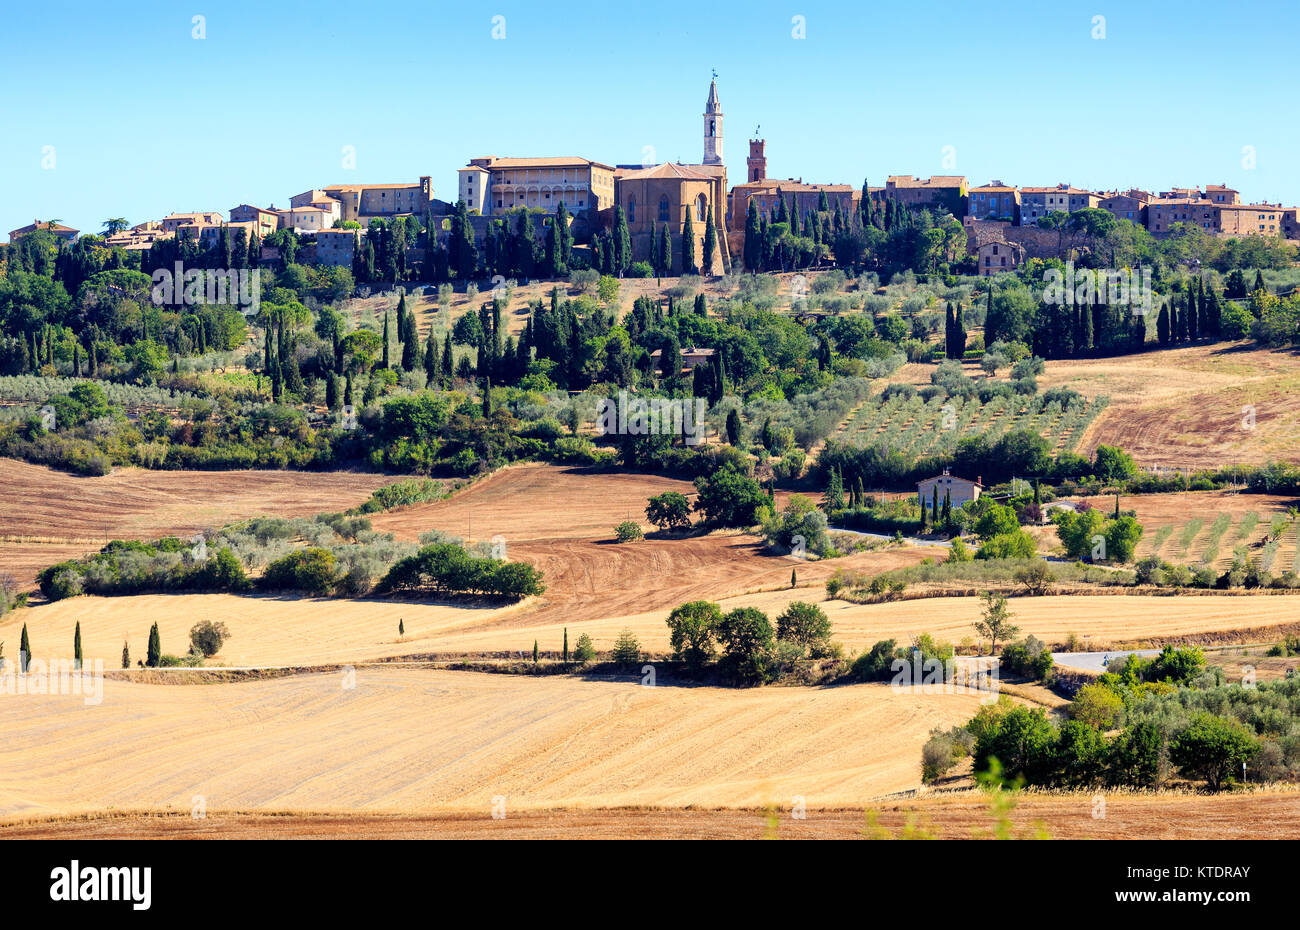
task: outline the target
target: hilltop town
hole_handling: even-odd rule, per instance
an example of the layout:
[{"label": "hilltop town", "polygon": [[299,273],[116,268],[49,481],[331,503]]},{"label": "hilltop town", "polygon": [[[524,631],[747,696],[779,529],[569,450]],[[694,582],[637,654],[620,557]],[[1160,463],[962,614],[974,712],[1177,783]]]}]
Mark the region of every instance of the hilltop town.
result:
[{"label": "hilltop town", "polygon": [[[606,262],[599,251],[608,239],[627,240],[627,252],[617,256],[620,273],[644,263],[657,275],[771,269],[773,243],[753,221],[783,228],[798,243],[778,249],[780,270],[833,263],[842,266],[861,260],[836,241],[852,223],[882,225],[887,207],[932,211],[960,224],[967,245],[961,260],[946,262],[952,272],[987,275],[1016,270],[1027,258],[1067,258],[1100,223],[1090,211],[1100,210],[1162,239],[1196,234],[1223,239],[1257,237],[1300,242],[1300,207],[1269,203],[1242,203],[1240,192],[1219,183],[1154,192],[1141,190],[1091,191],[1064,184],[1013,187],[998,179],[973,187],[965,176],[887,176],[883,187],[768,177],[765,139],[750,139],[746,179],[730,186],[724,161],[724,117],[715,81],[710,83],[703,114],[703,150],[700,163],[612,165],[586,157],[557,155],[473,157],[460,170],[455,201],[437,199],[428,174],[406,184],[329,184],[290,196],[286,207],[239,204],[226,211],[179,212],[129,225],[110,220],[94,244],[126,253],[128,265],[160,268],[169,241],[184,252],[187,239],[197,250],[247,256],[250,263],[282,260],[281,243],[292,233],[294,262],[352,269],[356,280],[441,282],[473,274],[455,254],[454,238],[469,236],[485,272],[512,271],[509,260],[491,253],[491,243],[514,235],[518,215],[529,213],[535,250],[545,243],[558,217],[566,224],[581,263],[597,268]],[[409,244],[400,275],[375,271],[376,227],[401,222]],[[10,232],[10,243],[41,229],[70,244],[81,232],[56,222],[38,220]],[[756,234],[765,244],[761,260],[754,251]]]},{"label": "hilltop town", "polygon": [[768,177],[766,139],[749,138],[745,178],[728,179],[717,80],[706,89],[700,162],[620,165],[572,155],[469,156],[452,197],[436,197],[429,165],[409,183],[320,183],[275,204],[195,210],[83,232],[46,217],[11,231],[0,262],[0,691],[7,695],[0,835],[644,835],[681,829],[700,835],[915,835],[918,817],[941,835],[1033,835],[1146,838],[1197,835],[1209,797],[1227,835],[1294,833],[1300,818],[1300,402],[1300,221],[1296,207],[1248,202],[1225,184],[1116,192],[886,174],[883,185]]}]

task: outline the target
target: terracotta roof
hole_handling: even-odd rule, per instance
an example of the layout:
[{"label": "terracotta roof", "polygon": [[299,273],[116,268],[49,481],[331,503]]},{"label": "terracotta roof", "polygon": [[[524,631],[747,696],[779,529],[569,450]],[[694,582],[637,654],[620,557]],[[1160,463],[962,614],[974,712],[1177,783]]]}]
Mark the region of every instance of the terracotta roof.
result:
[{"label": "terracotta roof", "polygon": [[322,190],[326,192],[338,190],[339,191],[363,191],[369,189],[394,189],[417,188],[421,187],[419,183],[399,183],[395,184],[364,184],[342,185],[329,185],[324,188],[314,190]]},{"label": "terracotta roof", "polygon": [[889,176],[886,183],[898,188],[954,187],[962,186],[967,179],[963,176],[934,176],[924,179],[919,179],[912,176]]},{"label": "terracotta roof", "polygon": [[594,166],[613,170],[611,166],[588,159],[576,156],[524,157],[509,157],[487,156],[471,160],[469,167],[512,168],[539,167],[585,167]]},{"label": "terracotta roof", "polygon": [[40,229],[47,229],[56,232],[70,232],[74,233],[79,232],[79,230],[56,223],[51,227],[48,222],[43,222],[35,219],[33,223],[15,230],[11,231],[11,238],[36,231]]},{"label": "terracotta roof", "polygon": [[688,166],[667,162],[661,164],[629,172],[621,176],[619,180],[662,179],[666,178],[674,179],[713,181],[713,177]]}]

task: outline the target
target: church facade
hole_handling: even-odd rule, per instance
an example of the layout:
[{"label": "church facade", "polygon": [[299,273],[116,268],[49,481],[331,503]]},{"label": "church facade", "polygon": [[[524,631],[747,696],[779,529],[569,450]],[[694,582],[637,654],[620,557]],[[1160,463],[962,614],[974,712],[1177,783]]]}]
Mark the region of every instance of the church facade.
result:
[{"label": "church facade", "polygon": [[698,164],[664,163],[637,168],[619,167],[615,174],[615,201],[624,210],[631,238],[634,261],[649,261],[653,239],[664,224],[668,227],[673,247],[671,273],[680,275],[682,268],[682,240],[686,227],[686,216],[690,215],[697,267],[704,269],[703,240],[710,215],[716,231],[716,245],[712,265],[713,274],[730,271],[730,258],[727,242],[727,178],[723,155],[723,117],[715,80],[711,81],[703,116],[703,160]]}]

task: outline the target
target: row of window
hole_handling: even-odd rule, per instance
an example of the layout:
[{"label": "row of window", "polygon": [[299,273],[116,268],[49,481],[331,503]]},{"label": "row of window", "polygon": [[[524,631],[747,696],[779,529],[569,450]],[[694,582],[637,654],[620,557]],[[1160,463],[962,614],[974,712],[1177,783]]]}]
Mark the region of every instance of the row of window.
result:
[{"label": "row of window", "polygon": [[[671,209],[669,198],[665,195],[660,198],[658,206],[658,222],[669,222]],[[695,205],[696,209],[696,220],[703,223],[706,219],[708,207],[705,195],[701,194],[696,199]],[[636,223],[636,212],[637,204],[635,196],[630,196],[626,204],[627,219],[628,223]]]}]

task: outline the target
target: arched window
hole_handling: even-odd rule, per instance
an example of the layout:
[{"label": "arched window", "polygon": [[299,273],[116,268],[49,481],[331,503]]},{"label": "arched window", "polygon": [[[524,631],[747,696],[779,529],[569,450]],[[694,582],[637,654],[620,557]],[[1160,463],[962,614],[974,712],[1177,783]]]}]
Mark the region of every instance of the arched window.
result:
[{"label": "arched window", "polygon": [[716,121],[711,119],[709,125],[709,133],[710,137],[716,136]]},{"label": "arched window", "polygon": [[658,220],[661,222],[668,222],[670,218],[670,211],[669,200],[666,195],[660,197],[658,213]]},{"label": "arched window", "polygon": [[705,195],[702,194],[698,196],[696,203],[697,221],[701,222],[705,221],[707,208],[707,203]]},{"label": "arched window", "polygon": [[635,196],[631,196],[628,201],[627,208],[627,223],[633,223],[636,221],[636,201]]}]

